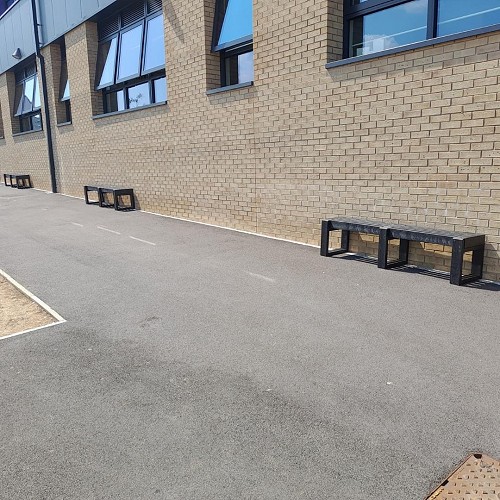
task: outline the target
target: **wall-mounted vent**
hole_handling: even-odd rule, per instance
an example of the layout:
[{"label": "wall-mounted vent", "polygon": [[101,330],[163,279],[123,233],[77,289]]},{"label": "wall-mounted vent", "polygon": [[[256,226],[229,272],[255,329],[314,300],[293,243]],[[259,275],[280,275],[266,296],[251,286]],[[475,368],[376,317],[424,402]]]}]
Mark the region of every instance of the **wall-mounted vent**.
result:
[{"label": "wall-mounted vent", "polygon": [[106,19],[99,24],[99,38],[104,39],[110,36],[118,31],[120,26],[119,23],[119,16],[115,15]]},{"label": "wall-mounted vent", "polygon": [[134,23],[144,18],[144,3],[140,2],[132,5],[126,9],[122,13],[122,27],[125,27]]},{"label": "wall-mounted vent", "polygon": [[158,11],[162,9],[162,0],[147,0],[147,10],[148,14]]}]

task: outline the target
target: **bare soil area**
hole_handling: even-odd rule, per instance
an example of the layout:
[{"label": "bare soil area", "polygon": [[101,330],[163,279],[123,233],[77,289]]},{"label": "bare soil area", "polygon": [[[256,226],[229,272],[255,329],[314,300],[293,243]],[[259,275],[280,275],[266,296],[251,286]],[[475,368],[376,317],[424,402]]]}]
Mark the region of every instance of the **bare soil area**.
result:
[{"label": "bare soil area", "polygon": [[55,319],[41,307],[26,296],[7,280],[0,276],[0,337],[30,329],[47,325],[55,322]]}]

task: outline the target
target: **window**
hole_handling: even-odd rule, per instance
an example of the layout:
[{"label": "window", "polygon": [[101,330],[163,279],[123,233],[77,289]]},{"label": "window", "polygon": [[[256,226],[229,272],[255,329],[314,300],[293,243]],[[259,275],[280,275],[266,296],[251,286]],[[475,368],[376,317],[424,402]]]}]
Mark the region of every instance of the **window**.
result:
[{"label": "window", "polygon": [[440,0],[438,3],[437,36],[442,36],[493,25],[500,24],[500,2],[497,0],[483,0],[475,2],[471,0]]},{"label": "window", "polygon": [[60,93],[60,102],[62,103],[64,112],[58,121],[60,123],[66,123],[71,122],[72,118],[71,114],[70,93],[70,86],[68,77],[68,73],[66,56],[65,47],[61,45],[61,70],[60,87],[59,85]]},{"label": "window", "polygon": [[454,34],[492,25],[500,24],[500,0],[483,0],[474,2],[470,0],[345,0],[345,22],[344,57],[354,57],[378,52],[441,36]]},{"label": "window", "polygon": [[252,0],[218,0],[216,8],[213,39],[213,50],[220,53],[221,61],[221,85],[225,86],[243,83],[252,82],[254,78],[253,51],[253,17]]},{"label": "window", "polygon": [[40,95],[36,70],[36,66],[34,63],[27,66],[15,74],[16,81],[15,98],[15,110],[14,117],[19,118],[19,128],[20,132],[33,131],[42,129],[42,125],[40,109],[41,105],[40,100]]},{"label": "window", "polygon": [[105,113],[132,109],[167,100],[167,86],[165,72],[164,27],[161,0],[149,0],[136,3],[100,23],[99,28],[100,40],[96,75],[97,89],[103,91]]}]

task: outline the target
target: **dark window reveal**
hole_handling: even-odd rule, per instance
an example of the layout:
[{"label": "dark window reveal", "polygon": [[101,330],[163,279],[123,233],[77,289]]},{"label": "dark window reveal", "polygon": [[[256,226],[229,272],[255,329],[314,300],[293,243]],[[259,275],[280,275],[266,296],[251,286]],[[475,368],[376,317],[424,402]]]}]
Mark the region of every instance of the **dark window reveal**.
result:
[{"label": "dark window reveal", "polygon": [[[166,100],[165,56],[164,43],[164,26],[160,0],[149,0],[143,2],[136,3],[99,24],[100,39],[96,79],[98,89],[102,89],[104,94],[104,105],[106,113],[131,109]],[[155,91],[156,83],[160,78],[164,81],[165,92]]]}]

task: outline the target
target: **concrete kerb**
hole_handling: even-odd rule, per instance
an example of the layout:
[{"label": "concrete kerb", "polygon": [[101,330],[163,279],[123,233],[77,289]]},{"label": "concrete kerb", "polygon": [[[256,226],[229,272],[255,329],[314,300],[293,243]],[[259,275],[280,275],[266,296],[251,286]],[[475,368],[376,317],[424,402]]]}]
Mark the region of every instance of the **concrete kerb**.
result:
[{"label": "concrete kerb", "polygon": [[49,324],[15,333],[7,335],[0,337],[0,341],[9,338],[27,333],[33,332],[39,330],[67,322],[64,318],[39,298],[32,293],[24,287],[8,274],[4,271],[0,269],[0,275],[4,278],[15,287],[23,294],[31,300],[37,304],[55,319],[56,321]]}]

